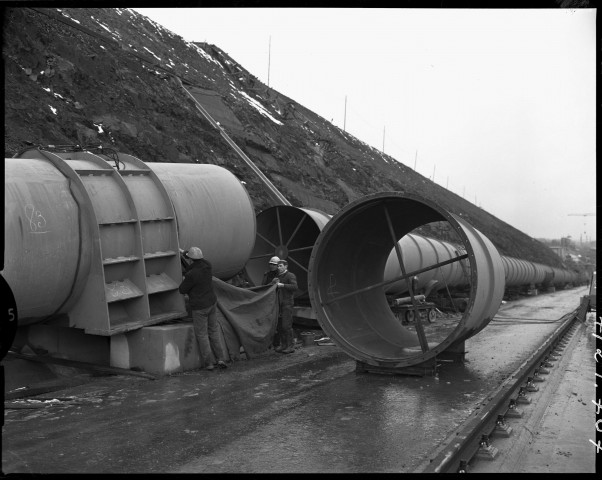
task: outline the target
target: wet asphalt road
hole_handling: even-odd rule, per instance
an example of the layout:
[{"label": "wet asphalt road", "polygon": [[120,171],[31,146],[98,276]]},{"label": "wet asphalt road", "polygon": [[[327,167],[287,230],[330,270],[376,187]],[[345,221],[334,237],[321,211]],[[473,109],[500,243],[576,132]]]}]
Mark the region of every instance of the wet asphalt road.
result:
[{"label": "wet asphalt road", "polygon": [[467,341],[466,365],[443,365],[437,377],[412,377],[355,373],[355,361],[336,347],[300,347],[294,354],[286,356],[271,353],[255,360],[238,362],[227,371],[194,371],[153,380],[121,376],[96,378],[84,385],[38,397],[46,407],[8,409],[2,437],[2,472],[31,473],[292,472],[410,472],[428,457],[430,451],[479,407],[481,402],[559,325],[553,321],[576,308],[586,289],[580,288],[526,299],[504,305],[496,318],[482,332]]}]

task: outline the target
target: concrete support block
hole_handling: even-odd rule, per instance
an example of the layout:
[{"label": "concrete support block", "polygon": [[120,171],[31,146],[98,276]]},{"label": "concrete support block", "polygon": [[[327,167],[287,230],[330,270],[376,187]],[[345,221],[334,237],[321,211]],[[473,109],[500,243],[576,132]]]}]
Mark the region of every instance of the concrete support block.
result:
[{"label": "concrete support block", "polygon": [[112,336],[110,347],[110,365],[117,367],[129,369],[139,369],[152,374],[163,375],[201,368],[201,361],[192,323],[182,324],[144,327],[135,331]]}]

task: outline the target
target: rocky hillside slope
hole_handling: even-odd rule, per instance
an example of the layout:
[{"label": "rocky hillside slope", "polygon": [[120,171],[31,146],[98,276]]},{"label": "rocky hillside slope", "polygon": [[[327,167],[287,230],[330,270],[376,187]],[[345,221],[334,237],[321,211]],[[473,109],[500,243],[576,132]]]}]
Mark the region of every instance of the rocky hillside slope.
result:
[{"label": "rocky hillside slope", "polygon": [[266,86],[217,46],[191,43],[131,10],[116,8],[18,8],[3,9],[3,49],[5,92],[5,157],[11,157],[24,148],[40,145],[100,145],[133,155],[144,161],[213,163],[228,169],[244,182],[258,212],[273,204],[264,185],[199,111],[176,77],[188,85],[194,85],[204,99],[203,105],[234,141],[294,206],[317,208],[331,215],[350,202],[366,194],[387,191],[403,191],[422,195],[465,219],[488,237],[502,254],[562,268],[560,260],[549,248],[379,151],[365,144],[289,98]]}]

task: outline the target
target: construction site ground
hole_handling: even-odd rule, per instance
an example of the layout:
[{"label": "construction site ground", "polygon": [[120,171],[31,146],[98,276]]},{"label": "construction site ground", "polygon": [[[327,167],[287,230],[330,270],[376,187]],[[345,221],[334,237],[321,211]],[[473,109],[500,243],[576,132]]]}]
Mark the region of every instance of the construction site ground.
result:
[{"label": "construction site ground", "polygon": [[[285,355],[269,352],[256,359],[236,362],[229,369],[212,371],[196,370],[153,379],[124,375],[96,376],[62,367],[54,370],[57,389],[34,396],[7,398],[2,440],[2,473],[257,473],[292,472],[305,473],[414,472],[430,458],[436,447],[478,411],[490,392],[508,378],[559,324],[554,321],[577,308],[586,288],[582,287],[504,303],[487,328],[466,341],[466,363],[443,365],[435,377],[356,373],[356,362],[336,345],[298,345],[294,354]],[[471,472],[592,473],[596,472],[595,339],[595,314],[589,313],[585,322],[579,324],[562,356],[529,405],[522,407],[524,418],[512,422],[513,434],[507,439],[495,439],[500,454],[493,460],[470,465]],[[7,370],[18,366],[25,372],[26,361],[7,358],[2,362]]]}]

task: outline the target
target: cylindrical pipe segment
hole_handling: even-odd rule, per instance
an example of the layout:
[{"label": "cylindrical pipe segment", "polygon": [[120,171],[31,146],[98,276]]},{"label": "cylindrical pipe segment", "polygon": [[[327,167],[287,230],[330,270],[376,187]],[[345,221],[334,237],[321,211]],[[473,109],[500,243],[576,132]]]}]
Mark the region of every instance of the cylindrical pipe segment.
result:
[{"label": "cylindrical pipe segment", "polygon": [[[539,285],[547,282],[549,283],[553,281],[554,273],[556,269],[545,265],[511,257],[502,256],[502,261],[504,265],[506,284],[507,287],[518,286]],[[561,272],[560,276],[563,277],[567,271],[561,270],[557,270]]]},{"label": "cylindrical pipe segment", "polygon": [[[410,366],[429,360],[447,348],[468,338],[486,326],[500,306],[504,290],[504,270],[499,253],[488,239],[463,220],[421,197],[397,192],[387,192],[367,196],[349,204],[328,222],[316,240],[309,264],[309,294],[320,325],[333,341],[353,358],[371,365],[394,367]],[[468,268],[470,295],[468,306],[455,328],[443,336],[424,332],[417,326],[415,331],[402,324],[392,312],[385,295],[385,289],[393,280],[383,281],[383,272],[392,249],[396,248],[396,255],[401,268],[404,263],[402,250],[396,243],[414,229],[426,224],[446,220],[460,239],[466,254],[449,261],[451,264],[468,258]],[[406,278],[425,272],[407,269],[404,264],[402,269]],[[426,271],[442,267],[443,261],[426,267]]]},{"label": "cylindrical pipe segment", "polygon": [[529,262],[511,257],[503,256],[502,259],[504,266],[506,286],[516,286],[525,285],[531,283],[532,276],[532,268],[529,263]]},{"label": "cylindrical pipe segment", "polygon": [[86,217],[82,217],[80,207],[70,188],[70,181],[46,159],[29,159],[5,158],[5,261],[3,275],[13,291],[19,314],[19,325],[26,325],[59,311],[61,307],[77,290],[76,278],[79,272],[85,275],[90,267],[90,238],[86,236]]},{"label": "cylindrical pipe segment", "polygon": [[330,219],[330,215],[315,209],[286,206],[275,206],[264,210],[256,215],[256,227],[257,231],[254,247],[250,258],[246,266],[247,275],[255,285],[261,285],[263,275],[268,269],[268,261],[273,255],[288,261],[290,270],[295,273],[299,289],[296,296],[297,299],[304,299],[308,297],[307,281],[307,272],[311,253],[316,239],[323,228]]},{"label": "cylindrical pipe segment", "polygon": [[[402,253],[402,257],[406,270],[419,270],[431,265],[456,258],[467,252],[450,243],[414,234],[407,234],[398,242]],[[415,285],[417,289],[423,288],[430,282],[434,280],[438,281],[437,290],[442,288],[463,285],[467,284],[469,279],[465,276],[464,267],[465,261],[450,263],[436,269],[429,270],[417,276],[418,280]],[[384,277],[386,281],[399,277],[401,273],[400,264],[393,248],[386,262]],[[409,291],[407,280],[400,280],[387,286],[385,290],[387,294],[398,294]]]},{"label": "cylindrical pipe segment", "polygon": [[517,279],[514,284],[520,285],[524,285],[529,283],[530,275],[530,271],[529,264],[527,261],[520,259],[513,259],[516,266],[517,272],[516,270]]},{"label": "cylindrical pipe segment", "polygon": [[150,162],[146,164],[156,173],[168,192],[176,213],[180,247],[186,250],[192,246],[197,246],[201,248],[206,259],[212,263],[213,275],[223,280],[229,279],[242,270],[249,258],[255,241],[256,227],[253,203],[244,187],[234,174],[219,166],[206,164],[160,163]]},{"label": "cylindrical pipe segment", "polygon": [[534,268],[535,272],[533,280],[532,284],[539,285],[543,283],[546,277],[546,266],[543,265],[538,263],[533,263]]},{"label": "cylindrical pipe segment", "polygon": [[577,273],[568,270],[553,268],[554,276],[552,281],[553,285],[560,287],[564,287],[564,286],[577,280]]},{"label": "cylindrical pipe segment", "polygon": [[542,266],[544,273],[544,278],[542,282],[546,287],[547,287],[551,286],[553,282],[554,272],[552,267],[547,265],[542,265]]},{"label": "cylindrical pipe segment", "polygon": [[[33,149],[21,154],[20,158],[5,158],[5,264],[2,273],[14,293],[19,315],[19,326],[40,322],[53,315],[68,313],[70,307],[81,293],[81,287],[89,272],[94,244],[118,242],[119,238],[95,238],[92,222],[95,218],[94,209],[74,185],[75,170],[84,167],[77,154],[61,154],[62,160],[55,155],[48,155],[55,160],[46,159],[43,151]],[[244,268],[252,250],[255,238],[255,216],[252,202],[244,186],[230,171],[214,165],[170,163],[147,163],[165,187],[175,210],[180,248],[201,247],[206,258],[212,263],[214,276],[224,280],[228,279]],[[114,205],[114,191],[99,189],[95,194],[97,207]]]}]

